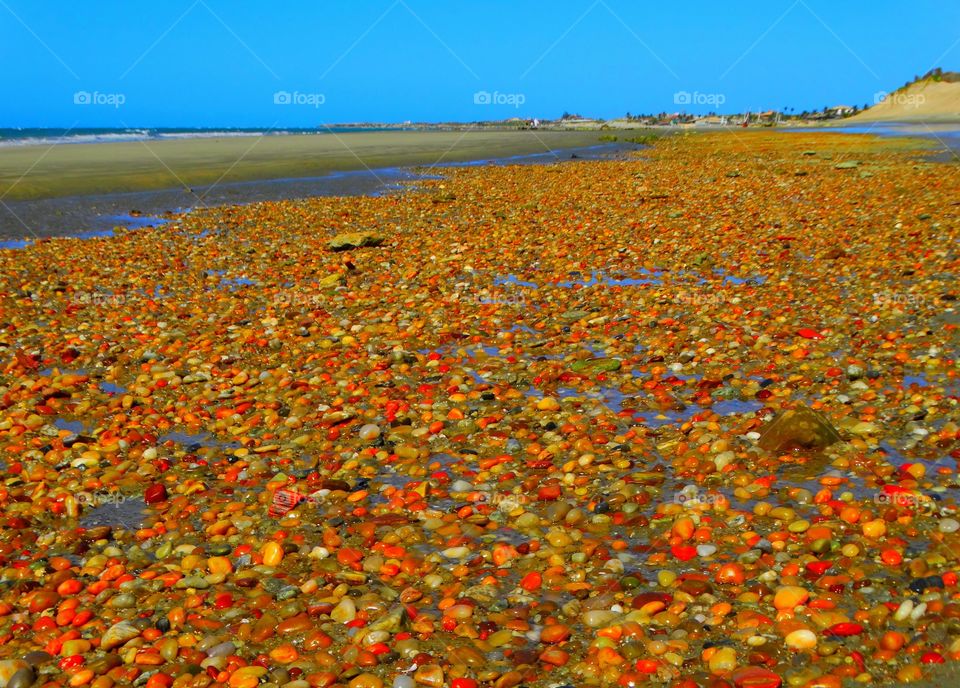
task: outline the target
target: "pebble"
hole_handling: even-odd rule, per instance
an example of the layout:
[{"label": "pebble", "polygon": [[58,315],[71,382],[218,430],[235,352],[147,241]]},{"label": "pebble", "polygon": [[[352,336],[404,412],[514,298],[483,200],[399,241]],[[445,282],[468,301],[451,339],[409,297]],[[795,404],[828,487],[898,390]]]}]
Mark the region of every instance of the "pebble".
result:
[{"label": "pebble", "polygon": [[375,674],[367,673],[366,672],[356,676],[349,681],[348,688],[382,688],[383,684],[383,680]]},{"label": "pebble", "polygon": [[[948,209],[960,170],[898,153],[907,140],[750,130],[751,156],[728,134],[664,139],[633,159],[555,165],[451,168],[402,196],[303,199],[194,210],[159,228],[87,243],[55,238],[0,253],[8,288],[2,289],[4,373],[0,382],[0,437],[5,479],[0,488],[0,617],[5,627],[0,680],[14,688],[55,680],[70,686],[164,688],[214,683],[236,688],[382,687],[505,688],[575,685],[712,684],[745,688],[822,688],[923,678],[932,665],[960,658],[955,499],[957,450],[954,290],[957,229]],[[874,176],[835,175],[831,166],[855,155]]]},{"label": "pebble", "polygon": [[276,567],[280,565],[284,557],[284,553],[282,547],[276,542],[267,542],[261,550],[262,561],[265,566]]},{"label": "pebble", "polygon": [[776,673],[768,669],[750,666],[738,669],[734,671],[731,677],[736,688],[779,688],[782,684],[782,678]]},{"label": "pebble", "polygon": [[358,432],[360,439],[364,441],[368,441],[373,440],[379,437],[381,433],[379,426],[372,424],[366,424],[361,427]]},{"label": "pebble", "polygon": [[[3,688],[28,688],[36,682],[37,678],[36,673],[32,667],[24,667],[17,670],[8,680]],[[2,671],[0,671],[0,681],[2,681]]]},{"label": "pebble", "polygon": [[445,549],[442,553],[444,557],[452,559],[460,559],[469,556],[471,552],[468,547],[460,547],[453,547]]},{"label": "pebble", "polygon": [[160,503],[166,501],[168,498],[166,487],[162,484],[153,484],[145,490],[144,497],[145,503],[150,505]]},{"label": "pebble", "polygon": [[804,588],[797,586],[782,586],[776,590],[773,602],[774,607],[778,609],[792,609],[805,603],[809,598],[809,592]]},{"label": "pebble", "polygon": [[330,613],[331,619],[340,623],[345,624],[353,621],[356,617],[356,607],[352,599],[345,597],[336,605]]},{"label": "pebble", "polygon": [[100,641],[100,648],[103,650],[108,650],[122,645],[128,641],[139,636],[141,631],[130,623],[125,621],[121,621],[110,627],[103,635]]},{"label": "pebble", "polygon": [[549,644],[553,644],[561,642],[569,638],[572,632],[571,628],[563,624],[555,624],[544,627],[540,633],[540,641]]},{"label": "pebble", "polygon": [[582,622],[587,626],[591,628],[596,628],[606,626],[612,623],[621,616],[614,611],[597,610],[593,610],[584,613],[581,618]]},{"label": "pebble", "polygon": [[944,518],[939,521],[938,528],[939,531],[946,534],[957,532],[960,528],[960,521],[950,518]]},{"label": "pebble", "polygon": [[537,402],[537,408],[542,411],[556,411],[560,409],[560,405],[558,401],[552,397],[544,397]]},{"label": "pebble", "polygon": [[711,656],[708,663],[710,672],[716,675],[723,675],[732,672],[737,666],[737,657],[736,652],[733,648],[727,647],[721,647]]},{"label": "pebble", "polygon": [[427,686],[429,688],[441,688],[444,684],[444,673],[441,667],[436,664],[426,664],[418,668],[413,675],[414,682],[419,685]]},{"label": "pebble", "polygon": [[915,606],[913,600],[904,600],[898,607],[893,616],[894,621],[903,622],[910,618],[914,610]]},{"label": "pebble", "polygon": [[817,644],[817,637],[815,633],[809,630],[803,629],[790,632],[785,638],[784,642],[787,647],[794,650],[809,650],[815,648]]},{"label": "pebble", "polygon": [[226,657],[236,652],[236,645],[230,641],[225,641],[227,642],[220,643],[208,649],[206,652],[209,657]]},{"label": "pebble", "polygon": [[0,685],[5,686],[9,685],[9,682],[22,671],[27,670],[33,670],[26,661],[15,659],[11,660],[7,660],[0,660]]}]

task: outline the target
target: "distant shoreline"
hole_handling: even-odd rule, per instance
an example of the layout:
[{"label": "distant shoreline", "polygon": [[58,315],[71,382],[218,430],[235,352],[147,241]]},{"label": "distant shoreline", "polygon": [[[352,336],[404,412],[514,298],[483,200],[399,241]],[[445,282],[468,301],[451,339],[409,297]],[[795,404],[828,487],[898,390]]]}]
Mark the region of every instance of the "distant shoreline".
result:
[{"label": "distant shoreline", "polygon": [[[76,129],[54,128],[0,128],[0,151],[12,148],[48,147],[59,145],[111,144],[135,142],[157,143],[169,141],[267,138],[385,132],[501,132],[524,131],[555,132],[610,132],[639,131],[655,133],[691,129],[723,129],[741,126],[733,123],[722,124],[704,119],[667,124],[650,124],[622,119],[602,120],[581,119],[546,121],[534,128],[524,121],[501,121],[466,123],[451,122],[359,123],[339,123],[317,128],[286,128],[282,129],[260,128],[96,128]],[[778,122],[764,121],[749,122],[749,128],[833,128],[870,124],[896,126],[960,125],[960,116],[946,115],[907,117],[870,116],[865,112],[855,116],[828,120],[812,119],[789,119]]]},{"label": "distant shoreline", "polygon": [[9,147],[89,144],[96,144],[144,141],[159,141],[189,139],[243,138],[271,136],[311,135],[363,131],[369,132],[402,130],[403,128],[390,125],[355,126],[351,125],[332,125],[326,128],[286,128],[282,129],[262,128],[147,128],[12,128],[0,128],[0,149]]},{"label": "distant shoreline", "polygon": [[[0,145],[0,194],[9,201],[178,188],[257,180],[318,177],[335,172],[500,158],[588,146],[606,142],[643,142],[647,137],[686,131],[740,130],[737,126],[702,122],[665,126],[646,126],[621,120],[601,123],[581,120],[561,126],[550,125],[537,130],[489,124],[460,127],[450,124],[386,126],[379,129],[370,124],[341,125],[321,133],[258,134],[231,129],[231,135],[218,135],[216,130],[186,132],[159,139],[49,145]],[[907,134],[929,137],[959,129],[948,122],[861,122],[845,119],[814,123],[787,121],[775,126],[751,124],[745,131],[802,129],[832,131],[856,128],[862,133]]]}]

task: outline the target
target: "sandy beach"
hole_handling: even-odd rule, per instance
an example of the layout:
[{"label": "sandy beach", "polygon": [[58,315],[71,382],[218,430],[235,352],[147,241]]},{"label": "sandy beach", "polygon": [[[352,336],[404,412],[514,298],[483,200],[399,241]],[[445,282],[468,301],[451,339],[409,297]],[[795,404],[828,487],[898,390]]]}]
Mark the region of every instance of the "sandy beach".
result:
[{"label": "sandy beach", "polygon": [[0,196],[7,200],[16,200],[200,186],[226,182],[321,176],[331,172],[455,162],[541,153],[557,149],[584,147],[599,143],[600,132],[468,131],[393,131],[256,137],[200,138],[161,141],[0,147]]},{"label": "sandy beach", "polygon": [[[4,673],[46,682],[68,662],[85,682],[104,687],[153,673],[147,688],[198,685],[382,688],[644,685],[822,686],[917,681],[931,664],[960,658],[957,475],[960,446],[957,285],[960,167],[933,161],[923,140],[818,132],[727,131],[665,137],[630,159],[448,168],[401,194],[279,200],[195,210],[158,226],[95,239],[55,238],[0,252],[1,441],[5,466],[0,614]],[[45,167],[61,189],[80,180]]]}]

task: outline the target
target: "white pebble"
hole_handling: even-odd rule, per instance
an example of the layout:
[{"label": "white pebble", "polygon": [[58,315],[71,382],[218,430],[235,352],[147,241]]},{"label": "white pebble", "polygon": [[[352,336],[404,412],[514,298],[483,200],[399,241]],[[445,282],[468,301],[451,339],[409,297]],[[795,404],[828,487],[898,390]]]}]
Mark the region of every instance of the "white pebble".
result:
[{"label": "white pebble", "polygon": [[453,547],[443,550],[442,555],[451,559],[456,559],[463,558],[469,555],[470,551],[468,547],[460,546],[458,547]]},{"label": "white pebble", "polygon": [[960,528],[960,522],[951,518],[947,518],[940,521],[939,526],[939,531],[943,533],[952,533],[957,532]]},{"label": "white pebble", "polygon": [[922,617],[926,611],[927,607],[927,603],[922,603],[917,605],[910,614],[910,620],[915,621]]},{"label": "white pebble", "polygon": [[905,621],[913,611],[914,607],[914,603],[910,600],[904,600],[898,608],[894,615],[894,621]]},{"label": "white pebble", "polygon": [[374,424],[365,424],[359,429],[359,438],[366,441],[376,439],[380,434],[380,428]]},{"label": "white pebble", "polygon": [[698,556],[705,558],[709,557],[716,553],[717,547],[713,545],[704,544],[696,546]]}]

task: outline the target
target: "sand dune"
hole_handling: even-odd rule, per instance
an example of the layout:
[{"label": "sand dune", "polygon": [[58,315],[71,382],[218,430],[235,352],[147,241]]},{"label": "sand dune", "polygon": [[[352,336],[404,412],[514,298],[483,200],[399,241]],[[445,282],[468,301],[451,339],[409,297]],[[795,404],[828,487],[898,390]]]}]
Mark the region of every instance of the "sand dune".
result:
[{"label": "sand dune", "polygon": [[[901,122],[920,121],[929,122],[960,121],[960,75],[945,74],[943,80],[923,79],[886,95],[878,94],[880,102],[859,114],[845,120],[845,123],[854,122],[894,121]],[[954,75],[958,80],[952,79]]]}]

